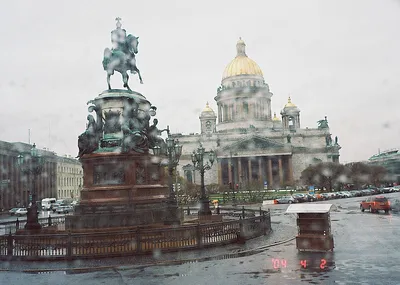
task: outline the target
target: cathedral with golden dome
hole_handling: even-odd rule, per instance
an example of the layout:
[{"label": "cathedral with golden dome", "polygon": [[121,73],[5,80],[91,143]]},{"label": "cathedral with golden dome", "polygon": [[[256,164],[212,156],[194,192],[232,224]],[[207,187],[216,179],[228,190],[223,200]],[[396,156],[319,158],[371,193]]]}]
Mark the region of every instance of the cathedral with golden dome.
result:
[{"label": "cathedral with golden dome", "polygon": [[236,45],[237,55],[226,67],[223,73],[221,84],[217,89],[217,93],[214,99],[217,106],[216,112],[210,107],[208,102],[199,117],[200,121],[200,132],[188,135],[172,134],[184,146],[181,159],[177,169],[182,177],[193,183],[200,184],[200,174],[194,168],[191,161],[191,154],[202,144],[206,151],[214,150],[217,156],[217,160],[205,174],[205,184],[236,185],[236,188],[243,189],[250,183],[257,183],[271,189],[276,189],[298,185],[302,171],[311,164],[321,162],[338,162],[340,146],[337,139],[332,140],[327,118],[319,121],[316,128],[301,128],[300,121],[300,110],[292,101],[290,97],[280,113],[280,117],[271,113],[271,99],[273,94],[264,79],[262,71],[256,62],[247,56],[245,42],[240,38]]}]

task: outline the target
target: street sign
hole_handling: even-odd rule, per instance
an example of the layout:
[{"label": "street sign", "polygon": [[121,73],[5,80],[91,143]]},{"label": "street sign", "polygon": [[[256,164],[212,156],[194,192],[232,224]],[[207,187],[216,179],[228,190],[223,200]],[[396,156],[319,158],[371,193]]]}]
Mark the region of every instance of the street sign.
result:
[{"label": "street sign", "polygon": [[309,193],[310,195],[314,195],[315,191],[315,190],[314,186],[309,186]]},{"label": "street sign", "polygon": [[10,179],[6,180],[2,180],[1,179],[0,184],[9,184],[10,183]]},{"label": "street sign", "polygon": [[268,189],[268,182],[266,181],[264,181],[264,190]]}]

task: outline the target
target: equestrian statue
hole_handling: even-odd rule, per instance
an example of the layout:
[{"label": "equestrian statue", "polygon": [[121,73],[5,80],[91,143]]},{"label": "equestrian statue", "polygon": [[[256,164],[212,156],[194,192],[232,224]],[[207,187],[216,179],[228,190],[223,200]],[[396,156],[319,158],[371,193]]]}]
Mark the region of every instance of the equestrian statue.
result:
[{"label": "equestrian statue", "polygon": [[131,90],[128,84],[129,77],[128,72],[129,71],[133,74],[137,73],[141,84],[143,84],[140,72],[136,65],[136,60],[135,56],[138,52],[138,41],[139,37],[135,37],[134,35],[130,34],[126,37],[126,30],[121,28],[121,18],[116,18],[117,23],[116,24],[117,28],[111,32],[111,39],[113,46],[111,49],[107,48],[104,50],[103,67],[107,74],[107,81],[109,90],[111,89],[110,80],[111,75],[113,75],[115,71],[121,73],[123,81],[123,86],[131,91]]}]

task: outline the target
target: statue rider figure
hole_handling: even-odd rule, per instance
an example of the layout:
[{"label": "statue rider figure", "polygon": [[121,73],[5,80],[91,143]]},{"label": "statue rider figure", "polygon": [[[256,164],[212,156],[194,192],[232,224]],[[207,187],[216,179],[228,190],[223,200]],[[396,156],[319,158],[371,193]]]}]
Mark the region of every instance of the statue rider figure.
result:
[{"label": "statue rider figure", "polygon": [[125,29],[121,29],[122,25],[120,21],[121,21],[121,18],[117,17],[115,20],[118,22],[116,23],[117,29],[112,31],[111,34],[111,40],[113,47],[112,46],[112,51],[118,50],[123,51],[124,47],[123,49],[126,39],[126,31]]}]

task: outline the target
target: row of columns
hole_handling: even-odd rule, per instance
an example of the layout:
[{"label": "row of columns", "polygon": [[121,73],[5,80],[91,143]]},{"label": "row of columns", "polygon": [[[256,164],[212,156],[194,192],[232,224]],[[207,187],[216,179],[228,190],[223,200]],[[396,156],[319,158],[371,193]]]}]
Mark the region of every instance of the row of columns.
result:
[{"label": "row of columns", "polygon": [[[270,156],[248,157],[240,157],[221,159],[219,162],[219,184],[236,183],[242,184],[246,182],[258,181],[261,185],[266,179],[269,187],[275,187],[279,186],[282,187],[286,185],[293,185],[293,174],[292,157],[288,155],[284,156]],[[252,171],[255,165],[256,171]],[[276,171],[273,170],[277,167]]]},{"label": "row of columns", "polygon": [[251,118],[264,119],[271,118],[271,114],[270,99],[260,98],[256,102],[252,101],[245,101],[247,100],[242,101],[225,103],[218,103],[218,123],[234,120],[246,118]]}]

